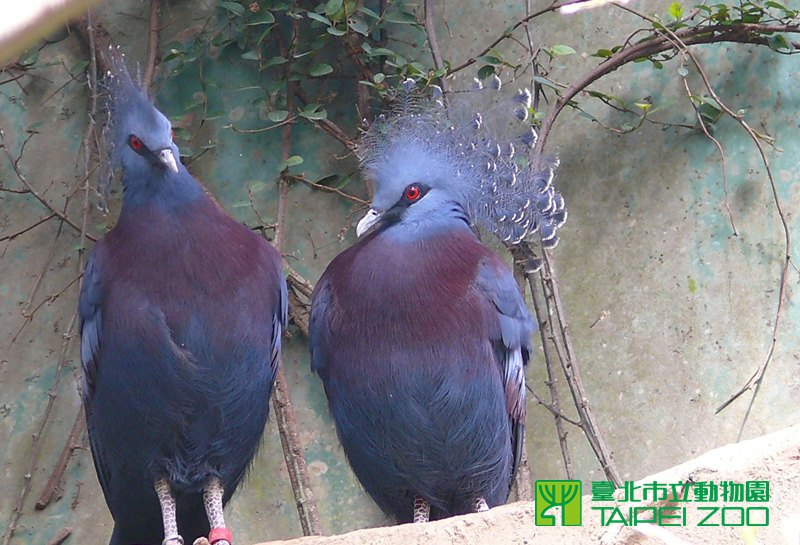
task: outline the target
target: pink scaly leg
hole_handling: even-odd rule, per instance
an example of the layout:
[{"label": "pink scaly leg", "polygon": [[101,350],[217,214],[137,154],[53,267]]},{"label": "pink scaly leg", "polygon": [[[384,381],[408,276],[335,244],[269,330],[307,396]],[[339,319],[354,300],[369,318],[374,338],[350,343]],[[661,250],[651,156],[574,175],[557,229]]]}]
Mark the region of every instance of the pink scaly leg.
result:
[{"label": "pink scaly leg", "polygon": [[178,533],[176,513],[176,506],[175,499],[172,493],[170,485],[167,480],[162,478],[156,481],[154,486],[158,497],[161,508],[164,531],[164,539],[161,545],[184,545],[184,540]]},{"label": "pink scaly leg", "polygon": [[425,523],[429,521],[430,517],[430,505],[425,499],[420,496],[415,496],[414,500],[413,523]]},{"label": "pink scaly leg", "polygon": [[222,484],[218,478],[211,478],[206,482],[203,495],[205,507],[211,529],[208,541],[213,545],[232,545],[232,535],[225,524],[222,502],[224,492]]}]

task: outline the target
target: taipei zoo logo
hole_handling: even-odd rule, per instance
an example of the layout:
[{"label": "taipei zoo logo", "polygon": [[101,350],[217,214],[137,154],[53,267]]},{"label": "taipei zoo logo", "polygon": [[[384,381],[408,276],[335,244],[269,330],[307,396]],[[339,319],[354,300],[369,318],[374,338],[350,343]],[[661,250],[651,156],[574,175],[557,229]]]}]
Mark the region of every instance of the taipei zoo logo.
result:
[{"label": "taipei zoo logo", "polygon": [[581,481],[575,480],[536,480],[535,485],[535,526],[580,526],[582,513]]},{"label": "taipei zoo logo", "polygon": [[[642,524],[654,524],[660,526],[736,527],[747,526],[769,526],[770,481],[753,480],[742,483],[730,481],[649,482],[637,485],[632,481],[625,481],[623,486],[617,487],[614,483],[606,481],[593,481],[590,502],[593,521],[604,527],[616,525],[625,526],[636,526]],[[582,482],[577,480],[537,480],[534,487],[535,499],[535,526],[582,526]]]}]

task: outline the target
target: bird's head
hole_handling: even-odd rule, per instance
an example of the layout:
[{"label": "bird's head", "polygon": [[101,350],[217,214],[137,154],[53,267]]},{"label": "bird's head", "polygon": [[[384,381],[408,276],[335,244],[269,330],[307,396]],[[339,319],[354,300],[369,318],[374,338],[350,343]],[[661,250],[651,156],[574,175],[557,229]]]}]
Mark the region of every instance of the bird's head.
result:
[{"label": "bird's head", "polygon": [[431,131],[433,127],[420,124],[416,127],[410,126],[398,132],[394,126],[395,133],[391,138],[391,144],[383,149],[379,160],[364,163],[366,170],[375,190],[371,208],[357,226],[357,232],[359,236],[371,229],[376,224],[386,226],[399,224],[406,227],[429,231],[452,222],[470,223],[465,212],[473,196],[473,185],[464,184],[447,148],[437,146],[435,130]]},{"label": "bird's head", "polygon": [[[531,97],[527,90],[517,92],[510,100],[497,103],[501,84],[495,77],[485,89],[479,81],[474,93],[463,93],[461,101],[452,100],[447,109],[442,102],[440,90],[434,86],[432,100],[424,101],[409,79],[399,93],[399,105],[387,116],[380,116],[363,138],[359,152],[366,177],[374,184],[375,191],[371,209],[356,227],[359,236],[373,228],[405,227],[407,232],[425,233],[447,226],[466,224],[492,232],[505,243],[514,244],[537,234],[545,247],[554,247],[558,240],[556,232],[566,219],[564,200],[551,184],[556,163],[531,157],[536,134],[528,119]],[[501,126],[487,127],[486,119],[499,118]],[[514,137],[501,136],[510,130],[515,131]],[[514,128],[523,122],[523,129]]]},{"label": "bird's head", "polygon": [[179,151],[173,140],[172,124],[152,103],[143,89],[132,80],[126,68],[121,54],[112,55],[113,69],[106,74],[104,85],[107,101],[108,116],[107,135],[112,152],[113,167],[123,169],[123,183],[135,179],[158,177],[165,175],[178,173],[182,167],[179,161]]}]

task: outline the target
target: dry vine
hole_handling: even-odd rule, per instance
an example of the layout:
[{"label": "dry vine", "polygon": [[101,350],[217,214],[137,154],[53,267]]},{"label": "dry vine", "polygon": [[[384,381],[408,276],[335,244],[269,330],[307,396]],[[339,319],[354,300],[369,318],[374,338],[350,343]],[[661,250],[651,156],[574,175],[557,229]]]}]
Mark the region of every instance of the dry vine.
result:
[{"label": "dry vine", "polygon": [[[314,492],[311,486],[304,453],[297,429],[295,416],[282,359],[278,364],[273,396],[273,404],[277,417],[283,451],[304,535],[322,535]],[[283,253],[285,236],[285,222],[288,197],[288,166],[281,171],[278,180],[278,205],[274,243],[279,252]],[[292,123],[286,123],[282,129],[282,158],[284,165],[291,155]],[[287,107],[288,111],[293,111],[294,89],[294,82],[288,78],[291,62],[286,64]],[[285,58],[291,58],[298,29],[297,20],[293,25],[290,43],[286,46],[280,45]]]}]

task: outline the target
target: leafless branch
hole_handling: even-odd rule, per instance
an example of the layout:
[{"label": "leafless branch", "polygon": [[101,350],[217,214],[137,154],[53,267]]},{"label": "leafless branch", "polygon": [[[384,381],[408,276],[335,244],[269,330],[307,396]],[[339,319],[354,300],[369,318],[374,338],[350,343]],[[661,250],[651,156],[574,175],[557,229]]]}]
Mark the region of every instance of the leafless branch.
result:
[{"label": "leafless branch", "polygon": [[11,234],[0,237],[0,242],[8,240],[13,240],[19,236],[28,232],[32,230],[38,226],[48,221],[56,216],[56,214],[51,212],[50,214],[38,220],[34,223]]},{"label": "leafless branch", "polygon": [[36,469],[42,446],[41,440],[49,421],[61,382],[63,368],[66,364],[74,329],[77,319],[77,312],[74,312],[64,335],[56,369],[55,378],[48,393],[48,401],[38,427],[32,437],[28,468],[23,477],[23,483],[14,508],[11,514],[2,545],[8,545],[13,537],[23,510],[24,503],[30,490],[32,477]]},{"label": "leafless branch", "polygon": [[[567,439],[567,434],[564,429],[561,414],[561,407],[560,398],[553,369],[554,365],[554,357],[551,350],[551,342],[555,342],[554,327],[550,318],[552,314],[548,312],[544,278],[541,279],[541,288],[537,289],[533,280],[524,270],[525,259],[515,259],[516,266],[522,269],[530,285],[533,304],[542,343],[547,375],[547,384],[550,394],[550,402],[548,406],[552,408],[556,430],[567,479],[574,479],[574,474]],[[549,337],[546,328],[549,324]]]},{"label": "leafless branch", "polygon": [[[433,5],[433,0],[424,0],[424,6],[425,16],[424,25],[431,51],[434,67],[437,71],[444,67],[444,64],[439,45],[435,28],[435,21]],[[445,76],[440,79],[444,96],[446,101],[448,99],[449,87],[449,82]]]},{"label": "leafless branch", "polygon": [[732,231],[733,236],[739,236],[738,231],[735,225],[733,214],[730,205],[728,193],[727,172],[727,162],[725,153],[721,143],[716,138],[712,136],[700,112],[700,110],[695,104],[691,90],[686,76],[682,77],[685,90],[694,109],[700,127],[705,136],[714,143],[720,155],[722,179],[723,183],[724,201]]},{"label": "leafless branch", "polygon": [[[542,404],[554,414],[565,467],[571,462],[566,445],[566,432],[559,426],[562,419],[577,425],[582,429],[604,472],[609,480],[621,486],[622,480],[611,453],[606,443],[582,382],[577,357],[568,328],[554,265],[546,251],[542,252],[542,266],[538,273],[526,265],[534,260],[533,253],[528,244],[524,243],[512,249],[514,260],[525,268],[525,274],[533,296],[534,307],[539,324],[546,364],[551,364],[557,356],[573,399],[574,406],[579,416],[578,422],[562,416],[560,405],[557,401],[557,392],[551,384],[551,404]],[[548,382],[554,382],[554,373],[548,370]],[[555,354],[549,349],[550,345],[555,349]]]},{"label": "leafless branch", "polygon": [[142,85],[148,90],[151,88],[155,73],[158,58],[159,48],[160,18],[161,0],[151,0],[149,12],[149,25],[147,49]]},{"label": "leafless branch", "polygon": [[[762,138],[745,120],[743,116],[731,110],[716,92],[701,64],[689,48],[694,42],[686,37],[695,38],[695,34],[687,34],[686,30],[675,32],[665,27],[654,27],[660,39],[671,48],[678,49],[692,61],[702,80],[707,91],[725,113],[739,124],[751,138],[758,151],[769,181],[774,204],[781,222],[784,238],[784,256],[779,283],[778,299],[770,345],[763,361],[742,387],[717,408],[716,413],[720,412],[749,390],[754,389],[738,435],[740,440],[765,375],[774,353],[782,321],[784,306],[787,298],[788,270],[791,263],[791,238],[790,231],[766,153],[761,142]],[[748,39],[747,35],[741,36],[742,32],[800,32],[800,25],[740,24],[730,37],[739,39],[720,39],[715,41],[741,41],[747,43],[766,44],[762,38]],[[657,23],[654,19],[640,12],[622,5],[614,4],[618,8],[624,10],[652,23]],[[718,37],[723,36],[724,32],[720,31]]]},{"label": "leafless branch", "polygon": [[52,473],[48,479],[35,505],[36,510],[44,510],[50,503],[54,494],[62,479],[74,450],[80,446],[80,441],[84,428],[85,421],[83,407],[78,412],[70,433]]},{"label": "leafless branch", "polygon": [[[570,84],[558,97],[542,121],[534,154],[541,156],[555,121],[561,110],[579,93],[583,91],[592,83],[632,61],[669,50],[674,49],[675,45],[667,35],[657,33],[652,36],[628,47],[619,50],[595,68]],[[727,42],[760,45],[768,45],[767,40],[754,34],[758,32],[800,33],[800,25],[771,25],[742,23],[727,25],[709,25],[685,28],[673,33],[675,41],[679,41],[685,46],[702,44]],[[614,4],[619,8],[636,13],[626,7]],[[800,48],[800,43],[796,44],[792,42],[794,46]],[[533,16],[541,13],[537,12]]]},{"label": "leafless branch", "polygon": [[344,192],[339,189],[320,184],[307,179],[305,176],[299,175],[289,175],[290,180],[301,182],[306,184],[316,189],[337,194],[349,200],[364,206],[369,206],[369,202],[350,194]]},{"label": "leafless branch", "polygon": [[[12,155],[5,141],[5,136],[4,131],[0,128],[0,148],[2,148],[17,177],[24,187],[27,193],[29,193],[46,208],[53,214],[59,217],[65,223],[80,233],[82,228],[67,216],[65,211],[61,211],[56,208],[36,190],[31,185],[21,170],[18,165],[19,158],[15,159]],[[94,241],[97,239],[92,236],[87,234],[87,238]]]},{"label": "leafless branch", "polygon": [[[284,455],[304,535],[321,535],[321,529],[314,492],[311,486],[303,448],[297,431],[296,420],[282,359],[278,366],[273,394],[273,402]],[[274,243],[279,252],[284,252],[286,208],[288,203],[288,167],[281,172],[278,181],[278,205]],[[291,156],[292,124],[284,124],[282,131],[282,158],[284,162]],[[287,108],[290,112],[294,110],[295,84],[288,76],[291,63],[286,63]],[[279,44],[284,58],[290,59],[293,51],[299,27],[298,21],[294,19],[290,43],[285,47]]]},{"label": "leafless branch", "polygon": [[49,541],[47,545],[60,545],[70,536],[72,532],[72,528],[66,527],[59,531],[53,539]]}]

